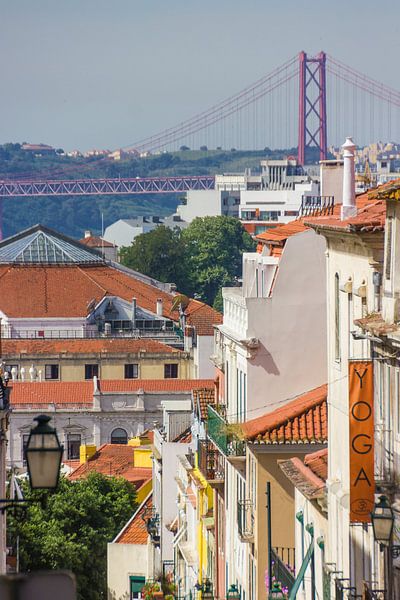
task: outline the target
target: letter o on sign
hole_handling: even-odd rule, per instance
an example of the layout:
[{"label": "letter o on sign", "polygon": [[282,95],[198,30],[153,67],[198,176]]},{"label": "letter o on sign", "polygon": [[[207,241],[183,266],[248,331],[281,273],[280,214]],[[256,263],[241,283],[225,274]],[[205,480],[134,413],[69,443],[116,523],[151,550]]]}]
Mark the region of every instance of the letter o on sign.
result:
[{"label": "letter o on sign", "polygon": [[357,401],[353,406],[351,410],[353,418],[358,421],[366,421],[371,417],[372,413],[372,408],[367,402],[363,401]]}]

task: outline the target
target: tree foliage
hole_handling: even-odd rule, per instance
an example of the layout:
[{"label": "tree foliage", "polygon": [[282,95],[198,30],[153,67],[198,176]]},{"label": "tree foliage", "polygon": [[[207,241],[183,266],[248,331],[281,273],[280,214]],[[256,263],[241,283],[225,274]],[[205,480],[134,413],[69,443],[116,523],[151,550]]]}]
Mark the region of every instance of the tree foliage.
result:
[{"label": "tree foliage", "polygon": [[79,600],[104,600],[107,596],[106,584],[107,562],[107,542],[111,541],[131,516],[136,507],[134,487],[122,478],[109,477],[93,472],[85,479],[75,482],[62,478],[56,493],[51,494],[44,491],[30,491],[27,485],[23,492],[26,498],[34,500],[28,507],[26,517],[8,517],[8,532],[10,539],[15,541],[19,535],[20,561],[21,570],[26,571],[46,569],[68,569],[74,572],[77,579]]},{"label": "tree foliage", "polygon": [[164,282],[175,282],[180,289],[184,282],[185,277],[184,264],[184,247],[179,229],[171,229],[162,225],[150,232],[137,236],[131,246],[127,247],[121,249],[121,262],[126,266]]},{"label": "tree foliage", "polygon": [[255,244],[236,218],[222,216],[197,218],[183,231],[172,231],[162,226],[148,233],[137,236],[131,246],[121,251],[121,261],[125,265],[164,282],[175,282],[180,292],[191,296],[195,294],[208,304],[214,305],[216,309],[222,310],[222,302],[221,287],[234,284],[241,273],[243,252],[254,250]]}]

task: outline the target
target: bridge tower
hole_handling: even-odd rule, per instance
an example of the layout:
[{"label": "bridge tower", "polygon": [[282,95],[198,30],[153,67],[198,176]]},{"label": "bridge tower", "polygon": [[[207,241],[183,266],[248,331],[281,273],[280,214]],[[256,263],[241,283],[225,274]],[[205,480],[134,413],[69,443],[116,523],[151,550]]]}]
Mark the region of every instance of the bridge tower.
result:
[{"label": "bridge tower", "polygon": [[316,57],[309,57],[303,50],[299,55],[299,124],[298,147],[298,163],[304,165],[308,157],[307,149],[316,148],[319,150],[319,160],[325,160],[327,156],[327,127],[326,104],[326,53],[320,52]]}]

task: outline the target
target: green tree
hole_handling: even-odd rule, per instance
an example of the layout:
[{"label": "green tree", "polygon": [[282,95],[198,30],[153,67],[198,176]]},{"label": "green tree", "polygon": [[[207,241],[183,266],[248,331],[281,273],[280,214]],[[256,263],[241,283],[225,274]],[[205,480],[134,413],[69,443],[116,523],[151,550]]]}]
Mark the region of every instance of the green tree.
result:
[{"label": "green tree", "polygon": [[134,240],[131,246],[122,248],[120,255],[122,264],[144,274],[155,278],[163,282],[174,282],[181,291],[185,291],[185,249],[179,229],[171,229],[161,225],[150,232],[137,236]]},{"label": "green tree", "polygon": [[234,284],[236,278],[241,275],[242,267],[242,252],[254,251],[255,244],[250,235],[246,232],[238,219],[231,217],[217,216],[213,217],[196,218],[182,233],[182,237],[185,244],[185,261],[187,276],[187,288],[186,293],[198,293],[202,300],[220,310],[222,309],[222,297],[220,291],[222,287]]},{"label": "green tree", "polygon": [[27,571],[45,569],[68,569],[74,572],[77,579],[79,600],[104,600],[107,596],[106,574],[107,570],[107,542],[111,541],[131,516],[136,507],[134,487],[123,478],[109,477],[93,472],[85,479],[74,483],[62,477],[56,493],[51,494],[44,491],[30,491],[26,485],[24,491],[25,497],[35,501],[28,508],[25,518],[8,516],[8,533],[11,540],[19,539],[21,571]]}]

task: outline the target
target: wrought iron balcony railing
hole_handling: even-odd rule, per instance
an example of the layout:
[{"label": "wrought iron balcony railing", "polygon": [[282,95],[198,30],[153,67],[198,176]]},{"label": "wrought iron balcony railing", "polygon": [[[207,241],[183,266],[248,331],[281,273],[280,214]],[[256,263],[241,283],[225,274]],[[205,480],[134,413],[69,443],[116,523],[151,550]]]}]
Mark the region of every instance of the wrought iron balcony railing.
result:
[{"label": "wrought iron balcony railing", "polygon": [[224,482],[225,476],[225,460],[223,456],[215,446],[209,440],[200,440],[198,448],[198,462],[200,471],[209,482]]},{"label": "wrought iron balcony railing", "polygon": [[295,582],[295,576],[294,565],[289,564],[284,562],[283,555],[279,551],[283,549],[276,548],[271,550],[273,566],[272,571],[274,577],[276,581],[280,582],[281,586],[288,589],[289,593],[290,592]]}]

